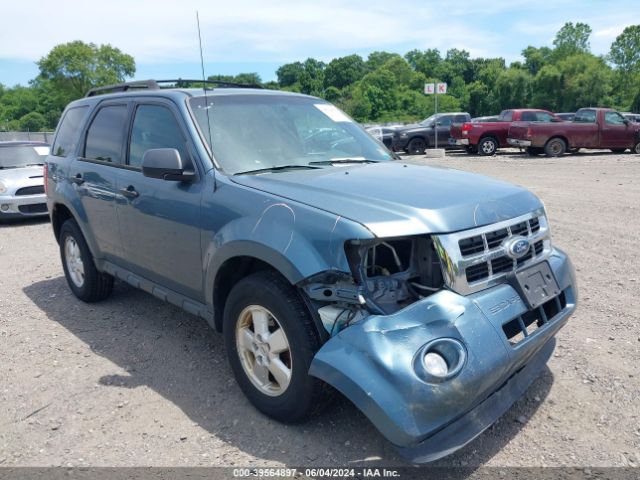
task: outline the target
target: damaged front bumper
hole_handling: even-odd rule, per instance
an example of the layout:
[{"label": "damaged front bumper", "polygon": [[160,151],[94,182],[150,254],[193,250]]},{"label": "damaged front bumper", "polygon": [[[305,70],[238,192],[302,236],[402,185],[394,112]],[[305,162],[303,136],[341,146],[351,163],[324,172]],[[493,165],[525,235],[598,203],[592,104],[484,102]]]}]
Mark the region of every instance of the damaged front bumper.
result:
[{"label": "damaged front bumper", "polygon": [[[541,313],[542,321],[531,324],[536,330],[520,336],[513,335],[513,324],[525,325],[521,319],[535,319],[534,311],[529,311],[515,289],[506,283],[466,296],[442,290],[391,315],[374,315],[346,328],[326,342],[316,355],[310,369],[310,373],[335,387],[359,408],[388,440],[392,442],[408,460],[418,463],[432,461],[449,454],[471,441],[500,417],[524,392],[546,363],[555,345],[553,337],[575,310],[577,294],[573,267],[565,254],[555,248],[547,259],[562,293],[537,309],[549,308]],[[431,378],[421,368],[423,357],[429,346],[449,339],[463,348],[457,370],[443,379]]]}]

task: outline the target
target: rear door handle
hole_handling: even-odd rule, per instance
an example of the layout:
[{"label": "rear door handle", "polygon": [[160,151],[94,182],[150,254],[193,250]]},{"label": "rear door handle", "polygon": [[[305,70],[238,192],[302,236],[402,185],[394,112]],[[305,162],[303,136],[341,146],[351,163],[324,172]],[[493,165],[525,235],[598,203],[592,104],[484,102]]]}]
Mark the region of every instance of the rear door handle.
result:
[{"label": "rear door handle", "polygon": [[136,198],[139,196],[139,192],[136,191],[134,186],[133,185],[129,185],[129,186],[118,191],[124,196],[131,199]]},{"label": "rear door handle", "polygon": [[82,178],[82,174],[78,173],[73,177],[70,178],[71,182],[75,183],[77,185],[81,185],[86,181]]}]

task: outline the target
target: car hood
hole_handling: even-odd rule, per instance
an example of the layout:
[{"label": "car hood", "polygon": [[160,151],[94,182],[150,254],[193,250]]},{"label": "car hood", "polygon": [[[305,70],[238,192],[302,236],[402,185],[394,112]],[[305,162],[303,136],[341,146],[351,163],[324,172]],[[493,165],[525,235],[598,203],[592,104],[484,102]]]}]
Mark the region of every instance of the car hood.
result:
[{"label": "car hood", "polygon": [[0,181],[6,182],[8,184],[27,184],[31,185],[43,183],[43,166],[31,166],[27,167],[17,168],[0,169]]},{"label": "car hood", "polygon": [[395,131],[399,133],[406,132],[414,130],[423,130],[433,128],[431,127],[426,125],[418,124],[409,124],[395,130]]},{"label": "car hood", "polygon": [[327,211],[362,224],[378,237],[386,237],[430,233],[442,233],[463,230],[516,217],[542,207],[540,200],[526,189],[486,177],[453,169],[407,164],[394,161],[352,166],[329,167],[317,170],[292,171],[254,175],[237,175],[230,178],[233,182]]}]

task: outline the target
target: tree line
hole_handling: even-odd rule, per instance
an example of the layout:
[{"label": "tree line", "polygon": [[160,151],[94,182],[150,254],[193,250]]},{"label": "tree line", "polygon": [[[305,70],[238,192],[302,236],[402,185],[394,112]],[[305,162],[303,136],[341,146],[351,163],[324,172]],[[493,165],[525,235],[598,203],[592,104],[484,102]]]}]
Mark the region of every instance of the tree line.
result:
[{"label": "tree line", "polygon": [[[507,64],[504,58],[471,58],[468,51],[452,48],[443,54],[437,49],[413,50],[403,55],[381,51],[372,52],[365,58],[355,54],[334,59],[327,63],[313,58],[282,65],[276,72],[277,81],[263,82],[257,73],[209,76],[210,80],[257,84],[267,88],[287,90],[318,96],[336,104],[360,122],[414,121],[434,113],[434,98],[423,94],[424,82],[447,82],[449,92],[438,97],[439,111],[467,111],[473,116],[498,114],[504,108],[535,107],[558,112],[572,112],[584,106],[612,107],[622,111],[640,111],[640,25],[628,26],[613,42],[607,55],[595,56],[590,49],[591,28],[588,24],[567,22],[556,34],[552,47],[529,46],[522,51],[523,60]],[[70,101],[84,95],[89,88],[123,81],[135,74],[135,61],[132,57],[109,45],[98,46],[78,41],[55,46],[50,53],[37,62],[39,74],[28,86],[4,87],[0,84],[0,129],[34,131],[54,128],[65,105]]]}]

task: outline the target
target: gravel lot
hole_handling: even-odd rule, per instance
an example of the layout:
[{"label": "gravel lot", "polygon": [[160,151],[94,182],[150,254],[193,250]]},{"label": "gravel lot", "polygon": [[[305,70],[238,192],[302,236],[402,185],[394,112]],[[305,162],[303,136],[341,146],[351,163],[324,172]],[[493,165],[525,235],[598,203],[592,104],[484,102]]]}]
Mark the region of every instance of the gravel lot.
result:
[{"label": "gravel lot", "polygon": [[[141,466],[231,465],[250,466],[303,466],[404,465],[392,448],[354,407],[344,400],[304,425],[284,426],[264,417],[250,406],[236,385],[225,358],[222,339],[201,320],[119,282],[111,299],[90,306],[75,299],[67,287],[49,222],[29,221],[0,226],[0,466]],[[474,171],[524,185],[541,197],[547,206],[554,241],[571,255],[579,276],[580,308],[558,337],[558,348],[548,367],[527,392],[501,420],[463,450],[437,463],[441,465],[472,466],[638,466],[640,462],[640,355],[640,260],[637,252],[640,235],[640,156],[590,152],[554,159],[504,153],[490,159],[453,153],[440,160],[410,160]]]}]

